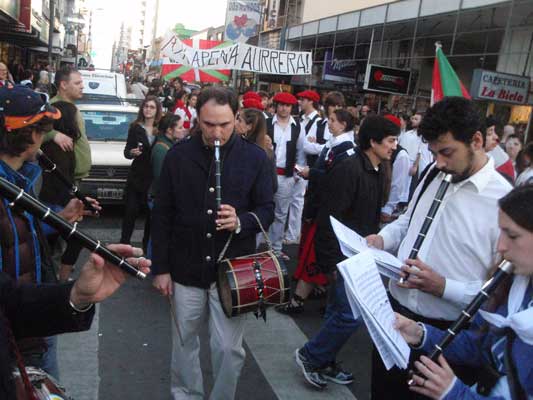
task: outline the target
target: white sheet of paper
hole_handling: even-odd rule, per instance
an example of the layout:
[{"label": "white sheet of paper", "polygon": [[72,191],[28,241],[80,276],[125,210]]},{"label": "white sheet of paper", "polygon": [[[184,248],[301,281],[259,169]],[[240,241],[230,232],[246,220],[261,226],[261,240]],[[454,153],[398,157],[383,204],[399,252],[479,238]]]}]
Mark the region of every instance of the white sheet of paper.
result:
[{"label": "white sheet of paper", "polygon": [[335,218],[330,215],[330,220],[331,224],[340,246],[341,252],[347,257],[351,257],[366,250],[370,249],[379,267],[379,272],[387,277],[396,281],[400,279],[400,269],[403,264],[400,260],[388,252],[368,246],[365,238],[343,224]]},{"label": "white sheet of paper", "polygon": [[367,250],[338,264],[339,270],[345,280],[346,292],[354,315],[361,315],[387,369],[395,365],[403,369],[407,368],[410,351],[409,347],[401,335],[394,327],[395,316],[391,306],[377,268],[372,252]]}]

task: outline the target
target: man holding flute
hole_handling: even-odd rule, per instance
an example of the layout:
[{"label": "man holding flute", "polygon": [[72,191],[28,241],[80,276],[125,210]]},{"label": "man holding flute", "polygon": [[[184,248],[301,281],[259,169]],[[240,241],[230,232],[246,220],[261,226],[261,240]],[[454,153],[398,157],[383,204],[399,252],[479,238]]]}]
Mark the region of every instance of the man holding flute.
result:
[{"label": "man holding flute", "polygon": [[[21,338],[88,329],[93,315],[92,304],[109,296],[118,288],[125,278],[118,269],[104,262],[101,257],[95,255],[85,266],[77,282],[64,285],[39,285],[58,281],[51,266],[43,235],[44,229],[39,220],[5,198],[0,198],[0,347],[0,399],[15,399],[13,379],[11,375],[14,363],[13,354],[18,351],[24,354]],[[47,97],[23,86],[7,85],[0,89],[0,178],[33,195],[33,186],[41,171],[34,162],[45,133],[50,130],[52,120],[62,116],[59,111],[47,103]],[[83,203],[75,198],[58,214],[68,221],[78,221],[84,214]],[[25,357],[24,362],[31,361],[33,366],[53,367],[55,355],[48,354],[37,358]],[[38,338],[31,341],[26,340],[27,349],[34,353],[45,349],[44,340]],[[114,247],[124,258],[142,254],[128,246]],[[136,259],[134,264],[147,272],[149,262]],[[47,338],[48,351],[54,339]],[[42,365],[34,364],[41,359]]]},{"label": "man holding flute", "polygon": [[[251,212],[255,213],[266,230],[273,221],[274,211],[271,164],[263,150],[234,133],[235,117],[238,106],[236,95],[228,88],[210,87],[200,93],[197,103],[199,131],[188,139],[177,144],[167,153],[160,176],[152,220],[154,286],[165,296],[169,296],[172,314],[172,329],[171,392],[173,399],[204,399],[202,376],[199,358],[199,335],[204,315],[208,314],[211,353],[214,381],[210,399],[233,399],[245,355],[242,342],[244,326],[242,317],[228,318],[224,315],[215,283],[217,260],[232,234],[226,254],[229,258],[255,253],[255,235],[261,231]],[[221,182],[221,206],[217,207],[217,179]],[[219,146],[220,159],[215,161],[215,146]],[[221,170],[215,167],[220,162]]]},{"label": "man holding flute", "polygon": [[[367,241],[371,245],[397,254],[406,264],[403,268],[405,282],[390,282],[389,287],[393,308],[400,313],[414,319],[432,324],[445,329],[478,292],[487,277],[487,272],[495,261],[497,240],[499,231],[497,223],[497,201],[512,188],[494,169],[493,162],[483,151],[484,133],[478,113],[471,101],[458,97],[448,97],[431,107],[427,112],[419,129],[435,158],[435,162],[422,178],[404,215],[384,228],[376,235],[367,236]],[[414,395],[406,386],[406,376],[398,369],[386,371],[374,349],[372,372],[372,399],[385,399],[393,391],[396,399],[411,399]],[[417,259],[407,259],[410,253],[445,174],[451,174],[452,183],[444,195],[441,205],[424,237]]]}]

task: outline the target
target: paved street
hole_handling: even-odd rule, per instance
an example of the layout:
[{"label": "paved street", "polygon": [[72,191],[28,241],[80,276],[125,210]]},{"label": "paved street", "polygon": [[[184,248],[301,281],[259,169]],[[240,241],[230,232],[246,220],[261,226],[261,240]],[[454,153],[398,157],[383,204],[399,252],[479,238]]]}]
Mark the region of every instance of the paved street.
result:
[{"label": "paved street", "polygon": [[[168,302],[152,289],[150,281],[142,282],[130,279],[119,292],[98,307],[96,317],[91,330],[85,333],[61,335],[59,342],[59,351],[61,380],[73,398],[79,400],[145,399],[169,399],[170,320]],[[356,381],[348,387],[331,384],[325,392],[318,392],[308,387],[294,362],[293,352],[319,329],[321,323],[320,308],[324,300],[311,300],[306,303],[306,312],[302,315],[292,318],[281,315],[271,309],[266,324],[252,315],[248,315],[245,337],[247,356],[237,393],[237,399],[359,399],[369,399],[370,342],[364,329],[360,329],[341,352],[339,359],[345,368],[353,371]],[[120,234],[120,208],[111,208],[98,220],[85,221],[82,228],[96,238],[108,242],[117,242]],[[212,384],[210,361],[207,350],[208,344],[204,331],[201,359],[205,373],[205,389],[207,394]],[[139,220],[132,241],[140,243],[142,224]],[[288,265],[291,273],[295,266],[294,258]],[[297,250],[295,245],[288,251],[294,256]],[[87,259],[88,253],[84,251],[80,264]]]}]

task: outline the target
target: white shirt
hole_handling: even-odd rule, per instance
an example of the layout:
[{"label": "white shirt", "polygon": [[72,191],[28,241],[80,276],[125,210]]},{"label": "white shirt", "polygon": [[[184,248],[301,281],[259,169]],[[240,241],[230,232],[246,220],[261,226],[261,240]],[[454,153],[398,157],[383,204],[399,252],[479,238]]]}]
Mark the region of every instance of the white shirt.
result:
[{"label": "white shirt", "polygon": [[390,216],[395,210],[399,202],[407,203],[408,201],[411,178],[409,171],[411,164],[411,162],[407,152],[402,150],[397,155],[392,167],[391,187],[389,197],[386,205],[382,209],[382,213],[386,214]]},{"label": "white shirt", "polygon": [[[316,139],[317,124],[314,124],[314,130],[312,129],[306,137],[306,139],[304,142],[304,150],[306,154],[311,155],[319,155],[326,144],[320,144],[315,142],[313,143],[308,140],[308,138],[312,137]],[[325,123],[324,138],[325,141],[327,141],[333,136],[329,130],[329,126],[327,118],[322,121],[322,123]]]},{"label": "white shirt", "polygon": [[[487,278],[487,272],[494,264],[497,251],[496,247],[499,234],[497,219],[498,208],[497,201],[511,190],[511,186],[494,168],[493,160],[489,158],[485,166],[475,174],[462,182],[450,185],[434,220],[420,249],[418,257],[447,280],[442,298],[418,290],[401,288],[391,281],[389,287],[391,294],[401,304],[417,314],[436,319],[455,320],[463,308],[471,302]],[[407,259],[443,178],[443,173],[439,173],[429,185],[423,194],[414,212],[411,225],[408,227],[415,201],[410,202],[407,212],[395,221],[382,229],[379,234],[383,237],[385,250],[398,254],[398,258],[403,261]],[[421,186],[420,184],[412,197],[417,200]]]},{"label": "white shirt", "polygon": [[414,163],[418,155],[420,155],[420,159],[418,165],[418,174],[422,173],[428,165],[432,163],[434,158],[430,151],[427,143],[423,141],[422,137],[418,135],[416,130],[411,130],[404,133],[399,139],[399,143],[407,152],[411,161],[411,165]]},{"label": "white shirt", "polygon": [[191,126],[195,125],[196,124],[197,116],[197,112],[195,107],[187,106],[188,109],[191,115]]},{"label": "white shirt", "polygon": [[[291,141],[292,130],[292,126],[297,124],[293,117],[290,117],[289,122],[285,128],[281,127],[278,122],[277,115],[274,115],[272,122],[274,130],[274,137],[276,160],[276,166],[279,168],[286,168],[286,158],[287,142]],[[305,130],[301,127],[296,146],[296,165],[306,165],[304,150]]]},{"label": "white shirt", "polygon": [[522,186],[528,184],[533,184],[533,167],[529,167],[523,171],[518,177],[515,182],[515,187]]}]

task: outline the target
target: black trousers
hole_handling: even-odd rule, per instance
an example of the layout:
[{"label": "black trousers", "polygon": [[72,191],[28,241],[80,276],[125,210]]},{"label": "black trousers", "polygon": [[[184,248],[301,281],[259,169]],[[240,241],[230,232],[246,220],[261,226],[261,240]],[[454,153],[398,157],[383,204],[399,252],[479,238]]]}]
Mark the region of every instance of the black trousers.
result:
[{"label": "black trousers", "polygon": [[[420,356],[426,354],[417,350],[412,349],[408,369],[404,370],[394,367],[387,371],[375,346],[373,346],[372,359],[371,400],[405,400],[426,399],[426,397],[417,394],[409,390],[407,383],[409,379],[409,370],[417,371],[414,367],[414,361],[419,360]],[[446,329],[454,322],[426,318],[412,312],[398,303],[392,296],[389,296],[392,307],[395,311],[413,320],[434,326],[440,329]],[[449,363],[456,376],[466,384],[471,385],[476,382],[477,374],[475,370],[464,366],[460,366]]]},{"label": "black trousers", "polygon": [[146,218],[142,243],[143,249],[146,249],[149,240],[150,228],[150,211],[148,205],[148,195],[147,191],[139,191],[129,185],[126,187],[125,208],[122,224],[122,229],[120,243],[130,244],[131,237],[135,226],[135,221],[143,209],[146,213]]}]

